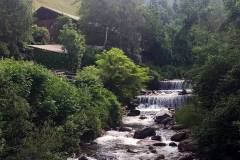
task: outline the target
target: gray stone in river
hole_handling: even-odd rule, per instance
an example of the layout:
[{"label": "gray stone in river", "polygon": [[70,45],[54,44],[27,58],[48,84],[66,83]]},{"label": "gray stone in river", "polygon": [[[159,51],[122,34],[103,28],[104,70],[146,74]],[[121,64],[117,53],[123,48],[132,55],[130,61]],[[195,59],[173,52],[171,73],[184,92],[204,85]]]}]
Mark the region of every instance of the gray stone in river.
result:
[{"label": "gray stone in river", "polygon": [[132,128],[128,127],[120,127],[119,130],[121,132],[131,132],[132,130]]},{"label": "gray stone in river", "polygon": [[177,133],[171,137],[171,139],[172,141],[179,142],[187,138],[187,136],[186,132],[180,132],[178,133]]},{"label": "gray stone in river", "polygon": [[161,154],[162,155],[160,155],[156,158],[154,159],[156,160],[160,160],[165,159],[165,156]]},{"label": "gray stone in river", "polygon": [[175,142],[171,142],[170,144],[169,142],[169,146],[176,147],[177,147],[177,144]]},{"label": "gray stone in river", "polygon": [[154,128],[149,127],[147,128],[146,128],[142,130],[135,131],[134,136],[132,136],[136,139],[143,139],[149,137],[157,135],[156,134],[156,132]]},{"label": "gray stone in river", "polygon": [[126,115],[129,116],[139,116],[141,112],[138,110],[132,110]]},{"label": "gray stone in river", "polygon": [[157,146],[161,147],[166,146],[166,143],[164,143],[160,142],[162,143],[157,143],[153,144],[153,146]]},{"label": "gray stone in river", "polygon": [[151,140],[161,141],[162,140],[161,136],[153,136],[152,135]]}]

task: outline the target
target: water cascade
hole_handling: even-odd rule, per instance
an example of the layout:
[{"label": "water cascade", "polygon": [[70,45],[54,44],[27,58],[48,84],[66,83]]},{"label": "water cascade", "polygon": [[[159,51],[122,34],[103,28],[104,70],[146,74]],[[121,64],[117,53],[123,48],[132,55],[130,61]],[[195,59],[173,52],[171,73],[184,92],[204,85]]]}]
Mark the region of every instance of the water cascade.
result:
[{"label": "water cascade", "polygon": [[[137,96],[140,104],[136,109],[142,113],[138,116],[124,116],[122,122],[123,126],[132,129],[127,131],[111,130],[107,131],[100,137],[95,140],[95,144],[89,148],[84,147],[85,152],[89,159],[104,160],[139,160],[156,159],[160,154],[164,155],[166,160],[176,160],[180,157],[184,155],[184,153],[179,152],[177,147],[172,147],[168,144],[172,143],[171,138],[176,132],[170,129],[165,129],[154,122],[154,118],[159,115],[168,114],[169,112],[168,108],[170,107],[174,108],[181,107],[185,103],[191,98],[191,85],[182,80],[173,80],[169,81],[164,81],[160,82],[160,90],[154,91],[147,91],[147,93],[143,95]],[[162,140],[161,142],[166,144],[166,146],[159,147],[155,147],[155,154],[149,150],[149,146],[153,145],[153,144],[158,142],[148,137],[142,140],[133,138],[134,133],[136,130],[145,128],[146,127],[155,127],[157,135],[161,136]]]},{"label": "water cascade", "polygon": [[191,84],[183,80],[171,80],[167,81],[161,81],[160,84],[160,90],[147,93],[144,95],[138,96],[138,99],[141,105],[140,104],[139,108],[143,108],[154,109],[162,107],[173,108],[177,108],[183,105],[190,100],[192,96],[191,93]]}]

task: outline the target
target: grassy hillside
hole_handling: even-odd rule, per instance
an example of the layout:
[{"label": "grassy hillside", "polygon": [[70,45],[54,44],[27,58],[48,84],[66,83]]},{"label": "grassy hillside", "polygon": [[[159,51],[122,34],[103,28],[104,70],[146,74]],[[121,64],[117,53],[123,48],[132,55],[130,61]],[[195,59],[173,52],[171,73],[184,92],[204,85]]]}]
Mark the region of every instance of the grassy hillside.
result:
[{"label": "grassy hillside", "polygon": [[78,11],[78,6],[80,5],[75,3],[74,4],[75,0],[33,0],[33,6],[34,10],[35,10],[42,6],[45,6],[59,10],[63,12],[65,12],[69,14],[76,15],[77,15]]}]

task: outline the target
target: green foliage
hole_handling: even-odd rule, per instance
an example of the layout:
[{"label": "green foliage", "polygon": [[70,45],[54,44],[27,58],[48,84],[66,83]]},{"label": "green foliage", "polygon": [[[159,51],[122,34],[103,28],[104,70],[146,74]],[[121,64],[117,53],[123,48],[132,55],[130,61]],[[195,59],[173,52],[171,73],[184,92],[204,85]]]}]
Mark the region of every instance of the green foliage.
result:
[{"label": "green foliage", "polygon": [[96,56],[99,51],[96,50],[96,49],[89,47],[87,47],[86,50],[85,54],[83,55],[82,64],[83,67],[91,65],[94,65],[96,60]]},{"label": "green foliage", "polygon": [[130,101],[133,98],[138,95],[139,91],[145,87],[145,83],[149,80],[149,76],[148,75],[149,70],[150,69],[141,67],[135,64],[124,54],[124,52],[116,48],[114,48],[104,53],[99,55],[97,62],[96,60],[97,67],[100,71],[100,75],[103,82],[106,88],[107,88],[114,93],[118,97],[121,102],[126,103]]},{"label": "green foliage", "polygon": [[207,115],[199,129],[198,137],[199,139],[199,143],[201,150],[207,158],[212,159],[237,159],[239,156],[240,142],[239,144],[240,137],[240,133],[239,126],[237,125],[240,119],[240,112],[239,108],[240,108],[239,94],[230,96],[223,101],[219,102],[213,110]]},{"label": "green foliage", "polygon": [[10,53],[9,48],[8,50],[8,45],[5,43],[0,43],[0,57],[9,57]]},{"label": "green foliage", "polygon": [[80,25],[81,23],[81,29],[86,36],[88,44],[107,47],[107,48],[116,47],[120,48],[126,52],[130,57],[134,58],[134,60],[139,61],[138,56],[141,51],[141,30],[145,23],[144,17],[141,10],[141,5],[143,4],[141,0],[121,0],[123,1],[115,0],[100,0],[102,1],[96,0],[79,0],[81,3],[80,12],[81,20]]},{"label": "green foliage", "polygon": [[[41,66],[35,65],[30,62],[7,60],[0,61],[0,149],[0,159],[40,159],[59,160],[65,158],[62,154],[63,151],[69,155],[78,149],[81,140],[91,140],[97,136],[103,127],[115,127],[120,123],[121,115],[121,107],[115,96],[100,85],[88,85],[78,85],[79,89],[74,85],[67,82],[64,78],[60,78],[54,75],[49,71]],[[88,78],[87,71],[81,75],[86,75],[84,79]],[[95,69],[89,69],[90,73]],[[87,80],[80,82],[84,84]],[[76,83],[80,83],[78,80]]]},{"label": "green foliage", "polygon": [[98,69],[94,66],[89,66],[87,67],[86,67],[81,70],[77,73],[76,81],[76,85],[80,88],[81,87],[86,87],[97,86],[101,86],[103,85],[101,80],[100,77],[100,70]]},{"label": "green foliage", "polygon": [[72,27],[71,26],[67,26],[62,30],[60,32],[59,39],[61,43],[62,44],[63,44],[69,55],[69,57],[71,60],[72,65],[71,68],[74,72],[80,66],[82,58],[86,48],[85,40],[81,33],[76,30]]},{"label": "green foliage", "polygon": [[29,40],[31,33],[32,18],[32,14],[31,1],[29,0],[10,0],[12,1],[6,0],[1,0],[0,3],[0,9],[1,7],[0,14],[0,43],[4,43],[8,44],[8,48],[10,51],[12,57],[13,55],[16,59],[21,57],[20,52],[22,48],[21,44],[23,44],[23,42],[27,42]]},{"label": "green foliage", "polygon": [[193,129],[199,126],[204,118],[205,112],[199,105],[200,104],[195,103],[191,103],[191,104],[186,105],[179,109],[176,113],[176,119],[177,123],[179,123],[185,125],[185,126],[193,128]]},{"label": "green foliage", "polygon": [[35,24],[32,28],[32,32],[33,42],[31,43],[41,45],[48,44],[50,40],[50,37],[48,29],[44,27],[39,27],[36,25]]},{"label": "green foliage", "polygon": [[217,98],[215,94],[216,90],[220,80],[223,78],[226,73],[230,68],[231,67],[229,63],[224,58],[220,57],[212,57],[204,67],[201,72],[197,82],[196,83],[195,91],[196,91],[199,96],[200,99],[204,106],[206,106],[210,108],[212,108],[218,99],[215,98]]},{"label": "green foliage", "polygon": [[39,64],[43,65],[50,69],[60,69],[71,70],[72,68],[72,62],[68,55],[67,54],[59,53],[55,53],[44,51],[39,49],[35,49],[31,52],[33,52],[34,61],[38,63]]},{"label": "green foliage", "polygon": [[91,67],[86,67],[77,74],[76,81],[76,85],[80,88],[85,88],[85,92],[88,92],[91,98],[91,103],[95,110],[98,115],[99,120],[100,119],[102,128],[107,127],[115,127],[120,124],[121,114],[122,114],[121,107],[120,103],[117,100],[116,96],[112,93],[103,87],[103,83],[100,76],[101,76],[101,71],[95,67],[93,66],[89,66]]},{"label": "green foliage", "polygon": [[59,36],[62,29],[63,31],[64,27],[67,27],[75,27],[75,26],[70,18],[65,16],[59,16],[54,23],[52,27],[54,31],[54,33],[51,38],[52,38],[54,42],[59,42],[58,34]]}]

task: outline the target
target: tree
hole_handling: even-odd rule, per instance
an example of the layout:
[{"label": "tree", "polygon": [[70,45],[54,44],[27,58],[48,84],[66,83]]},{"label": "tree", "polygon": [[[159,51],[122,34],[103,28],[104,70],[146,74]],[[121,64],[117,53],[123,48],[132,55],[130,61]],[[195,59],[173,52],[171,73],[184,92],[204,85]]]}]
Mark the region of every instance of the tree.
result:
[{"label": "tree", "polygon": [[69,26],[65,26],[63,30],[60,31],[59,39],[60,41],[64,46],[68,53],[69,57],[70,58],[72,62],[72,66],[71,67],[72,71],[76,71],[79,66],[80,66],[82,58],[86,48],[85,39],[83,35],[73,27]]},{"label": "tree", "polygon": [[144,30],[143,31],[143,50],[144,48],[143,57],[143,61],[149,61],[153,63],[154,65],[159,66],[167,65],[171,63],[172,59],[172,46],[174,38],[174,36],[178,30],[178,26],[176,18],[172,9],[170,5],[168,5],[167,1],[163,0],[151,0],[149,6],[145,7],[144,12],[144,14],[146,18],[146,26]]},{"label": "tree", "polygon": [[12,57],[13,55],[16,59],[21,57],[20,53],[22,48],[23,43],[28,41],[30,37],[31,33],[32,17],[32,2],[29,0],[10,0],[12,1],[6,0],[1,0],[0,3],[1,10],[0,11],[0,42],[6,43],[11,54]]},{"label": "tree", "polygon": [[81,3],[80,13],[81,19],[81,28],[87,38],[88,43],[93,45],[106,46],[107,48],[116,47],[120,48],[123,50],[135,60],[139,60],[139,54],[141,50],[141,31],[140,33],[142,27],[145,23],[144,17],[142,13],[140,7],[141,9],[142,0],[110,0],[112,1],[106,0],[82,0]]},{"label": "tree", "polygon": [[54,32],[52,37],[51,37],[54,42],[59,42],[58,35],[59,35],[61,30],[63,30],[65,26],[69,26],[70,28],[70,26],[75,28],[75,25],[69,17],[63,16],[59,16],[56,20],[52,27],[54,29],[52,29]]},{"label": "tree", "polygon": [[107,88],[115,94],[119,99],[122,103],[127,103],[133,98],[138,95],[140,90],[145,87],[145,83],[150,79],[148,75],[148,71],[149,72],[148,68],[144,68],[137,65],[130,59],[126,56],[122,50],[115,48],[112,49],[104,53],[99,55],[97,62],[96,60],[97,67],[100,71],[100,76],[106,88]]},{"label": "tree", "polygon": [[48,44],[49,40],[50,42],[50,37],[48,29],[44,27],[39,27],[36,25],[35,24],[32,28],[32,32],[33,42],[31,43],[36,44],[40,44],[45,45],[43,44]]}]

